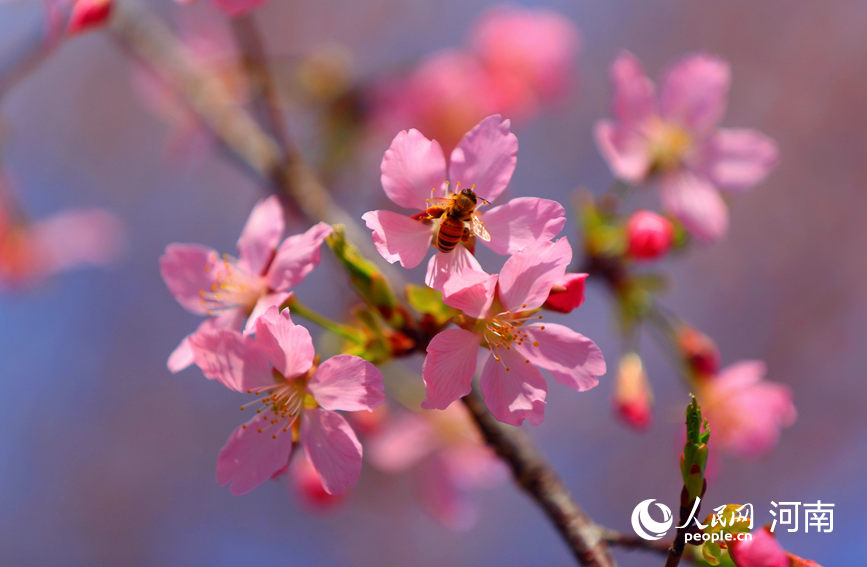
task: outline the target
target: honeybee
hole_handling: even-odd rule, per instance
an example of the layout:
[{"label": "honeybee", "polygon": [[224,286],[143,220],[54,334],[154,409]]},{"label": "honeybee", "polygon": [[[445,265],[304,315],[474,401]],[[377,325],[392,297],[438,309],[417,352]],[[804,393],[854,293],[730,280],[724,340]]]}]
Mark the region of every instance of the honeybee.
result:
[{"label": "honeybee", "polygon": [[467,188],[444,198],[433,199],[425,212],[429,219],[442,218],[434,233],[432,240],[432,245],[442,252],[451,252],[461,241],[466,242],[474,235],[484,241],[489,242],[492,238],[475,212],[478,202],[478,198],[472,189]]}]

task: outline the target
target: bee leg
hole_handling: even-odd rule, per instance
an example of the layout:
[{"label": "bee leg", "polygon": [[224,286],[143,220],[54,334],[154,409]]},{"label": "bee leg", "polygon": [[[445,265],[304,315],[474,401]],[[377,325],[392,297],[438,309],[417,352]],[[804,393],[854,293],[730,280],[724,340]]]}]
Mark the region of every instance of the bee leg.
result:
[{"label": "bee leg", "polygon": [[429,207],[424,213],[430,218],[439,218],[445,213],[445,209],[442,207],[435,206],[433,207]]},{"label": "bee leg", "polygon": [[464,228],[461,236],[461,240],[464,244],[465,243],[469,242],[470,238],[471,238],[472,234],[469,228],[465,227]]}]

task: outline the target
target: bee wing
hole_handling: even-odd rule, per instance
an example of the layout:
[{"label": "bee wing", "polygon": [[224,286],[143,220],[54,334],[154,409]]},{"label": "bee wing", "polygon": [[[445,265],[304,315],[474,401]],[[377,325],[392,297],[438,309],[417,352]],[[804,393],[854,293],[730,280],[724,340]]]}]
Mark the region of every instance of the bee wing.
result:
[{"label": "bee wing", "polygon": [[477,237],[486,242],[490,242],[491,236],[485,227],[481,220],[476,214],[471,217],[471,232]]}]

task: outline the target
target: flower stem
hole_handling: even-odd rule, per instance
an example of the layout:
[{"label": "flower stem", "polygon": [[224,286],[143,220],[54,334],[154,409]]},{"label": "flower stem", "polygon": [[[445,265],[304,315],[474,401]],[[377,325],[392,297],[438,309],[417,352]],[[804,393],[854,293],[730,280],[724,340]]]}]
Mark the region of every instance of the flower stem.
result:
[{"label": "flower stem", "polygon": [[288,307],[291,314],[300,316],[341,337],[358,344],[364,344],[364,339],[363,334],[355,328],[338,323],[303,305],[293,294],[280,308]]}]

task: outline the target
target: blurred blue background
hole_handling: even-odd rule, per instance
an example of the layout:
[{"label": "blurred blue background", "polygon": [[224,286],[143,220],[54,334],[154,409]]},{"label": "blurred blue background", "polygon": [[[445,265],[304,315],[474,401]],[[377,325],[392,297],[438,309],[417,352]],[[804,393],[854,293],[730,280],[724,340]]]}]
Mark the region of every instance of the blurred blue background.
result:
[{"label": "blurred blue background", "polygon": [[[30,290],[0,297],[0,564],[81,566],[186,565],[570,565],[571,557],[539,511],[510,484],[480,494],[481,522],[466,534],[447,531],[414,505],[411,482],[365,469],[354,497],[338,510],[319,515],[300,507],[283,483],[269,483],[245,497],[234,497],[214,482],[215,455],[238,420],[238,398],[191,370],[173,377],[165,368],[166,355],[198,321],[175,304],[158,275],[157,260],[168,242],[202,242],[229,253],[252,204],[262,194],[260,186],[215,151],[189,160],[166,159],[168,128],[143,105],[129,61],[107,34],[95,33],[70,41],[2,101],[3,165],[28,210],[37,218],[68,207],[101,206],[115,211],[129,226],[127,255],[108,269],[70,272]],[[713,504],[752,501],[760,522],[769,521],[770,501],[834,502],[836,507],[834,534],[778,534],[786,549],[831,567],[863,562],[867,467],[864,369],[867,365],[867,222],[867,189],[864,54],[867,50],[867,4],[860,2],[716,2],[615,0],[544,3],[570,17],[583,31],[579,95],[515,128],[522,146],[511,192],[567,200],[578,185],[602,192],[611,178],[591,139],[592,123],[609,113],[607,67],[622,47],[637,53],[652,74],[688,50],[709,50],[731,61],[734,81],[725,125],[755,127],[777,139],[783,160],[765,184],[734,201],[731,232],[723,242],[668,264],[675,279],[667,304],[718,341],[725,364],[750,357],[767,360],[770,379],[790,385],[800,416],[774,451],[760,460],[720,459],[705,500]],[[688,394],[662,355],[647,341],[643,342],[656,396],[656,421],[649,432],[637,435],[617,422],[610,411],[611,380],[580,396],[552,383],[545,423],[531,432],[591,517],[627,532],[631,510],[640,499],[656,498],[674,507],[680,491],[677,465],[679,416]],[[462,43],[471,21],[489,4],[476,1],[272,2],[256,13],[274,53],[292,56],[332,42],[351,49],[358,74],[380,71],[430,51]],[[370,146],[356,175],[341,180],[337,192],[343,205],[358,216],[381,200],[377,163],[389,140]],[[297,291],[304,301],[338,318],[352,299],[327,252],[322,265]],[[566,320],[599,343],[613,368],[618,348],[604,291],[591,285],[586,304]],[[0,45],[5,58],[34,17],[36,4],[0,2]],[[219,14],[208,4],[187,8],[160,1],[153,6],[170,20],[193,15],[221,25]],[[616,551],[624,565],[660,565],[658,556]]]}]

